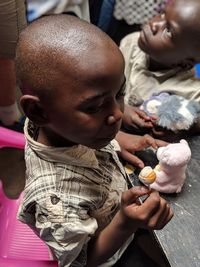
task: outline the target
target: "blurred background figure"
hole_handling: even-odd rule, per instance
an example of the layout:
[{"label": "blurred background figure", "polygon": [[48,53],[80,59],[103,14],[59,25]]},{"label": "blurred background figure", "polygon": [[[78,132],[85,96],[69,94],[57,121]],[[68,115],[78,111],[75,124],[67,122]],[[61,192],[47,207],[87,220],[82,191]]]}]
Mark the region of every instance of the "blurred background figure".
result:
[{"label": "blurred background figure", "polygon": [[26,27],[26,21],[25,0],[5,0],[0,2],[0,125],[19,131],[23,131],[23,117],[19,110],[16,100],[16,88],[15,67],[14,63],[16,43],[17,43],[18,37],[22,29]]},{"label": "blurred background figure", "polygon": [[27,0],[27,17],[29,22],[30,22],[44,15],[57,14],[59,14],[63,13],[75,15],[80,18],[85,19],[83,20],[89,21],[89,5],[88,0]]},{"label": "blurred background figure", "polygon": [[97,25],[103,30],[118,44],[123,37],[128,34],[135,31],[139,31],[141,26],[151,18],[162,11],[165,5],[168,0],[103,0],[101,4],[101,8]]}]

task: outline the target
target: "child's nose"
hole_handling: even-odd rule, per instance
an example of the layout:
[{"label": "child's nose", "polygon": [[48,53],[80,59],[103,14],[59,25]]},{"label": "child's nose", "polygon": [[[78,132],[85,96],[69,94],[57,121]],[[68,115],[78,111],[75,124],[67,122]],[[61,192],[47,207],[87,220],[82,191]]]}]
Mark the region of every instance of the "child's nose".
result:
[{"label": "child's nose", "polygon": [[113,108],[112,112],[107,118],[107,124],[110,125],[118,122],[122,119],[123,115],[123,107],[121,105],[117,104],[115,104]]},{"label": "child's nose", "polygon": [[165,21],[162,19],[154,19],[149,23],[150,25],[151,30],[153,34],[153,35],[157,34],[160,29],[162,29],[165,24]]}]

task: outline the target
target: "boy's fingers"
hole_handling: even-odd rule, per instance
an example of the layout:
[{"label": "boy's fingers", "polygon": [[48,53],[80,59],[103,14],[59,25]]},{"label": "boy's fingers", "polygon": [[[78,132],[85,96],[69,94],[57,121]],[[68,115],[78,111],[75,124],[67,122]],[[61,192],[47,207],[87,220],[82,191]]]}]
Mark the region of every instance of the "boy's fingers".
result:
[{"label": "boy's fingers", "polygon": [[124,159],[135,166],[139,167],[140,168],[144,168],[144,164],[143,161],[136,156],[131,153],[133,152],[125,151],[123,153],[123,159]]},{"label": "boy's fingers", "polygon": [[153,126],[151,122],[147,122],[144,120],[138,117],[137,120],[135,117],[135,123],[136,123],[138,127],[143,128],[152,128]]},{"label": "boy's fingers", "polygon": [[157,139],[155,139],[157,146],[159,146],[159,147],[168,145],[169,143],[165,141]]},{"label": "boy's fingers", "polygon": [[161,199],[158,192],[156,191],[152,191],[149,195],[149,196],[142,205],[143,211],[146,215],[148,219],[149,218],[155,214],[159,210],[160,206]]},{"label": "boy's fingers", "polygon": [[165,216],[165,218],[163,215],[163,217],[159,222],[157,225],[156,230],[161,230],[172,218],[174,214],[172,209],[170,208],[166,211]]},{"label": "boy's fingers", "polygon": [[150,121],[151,119],[151,117],[146,114],[143,110],[137,109],[135,112],[142,118],[145,120],[146,120]]},{"label": "boy's fingers", "polygon": [[168,143],[164,141],[158,139],[154,139],[154,138],[147,134],[145,135],[146,143],[150,146],[151,146],[156,149],[157,148],[161,146],[166,146]]},{"label": "boy's fingers", "polygon": [[140,196],[142,196],[149,193],[149,189],[147,187],[141,186],[136,186],[132,188],[124,192],[123,192],[121,201],[123,205],[127,205],[126,206],[130,205],[134,203],[136,203],[136,202]]},{"label": "boy's fingers", "polygon": [[172,219],[173,215],[174,214],[172,210],[169,206],[168,204],[168,207],[164,210],[162,214],[158,219],[156,217],[155,225],[152,229],[156,230],[160,230]]},{"label": "boy's fingers", "polygon": [[153,229],[162,229],[172,217],[173,216],[173,212],[170,207],[168,203],[163,199],[161,198],[160,204],[160,208],[158,210],[152,217],[150,221],[150,227]]},{"label": "boy's fingers", "polygon": [[146,213],[147,222],[149,217],[149,224],[148,224],[151,229],[157,229],[157,230],[161,229],[170,221],[173,216],[173,212],[171,208],[167,202],[164,199],[160,198],[158,192],[154,191],[154,193],[153,191],[142,205],[143,211],[143,212]]}]

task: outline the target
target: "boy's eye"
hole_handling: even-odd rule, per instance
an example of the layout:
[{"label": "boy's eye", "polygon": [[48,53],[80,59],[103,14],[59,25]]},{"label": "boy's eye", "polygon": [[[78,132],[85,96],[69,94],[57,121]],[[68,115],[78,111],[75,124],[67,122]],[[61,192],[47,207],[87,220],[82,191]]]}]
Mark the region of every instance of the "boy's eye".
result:
[{"label": "boy's eye", "polygon": [[172,38],[172,33],[170,28],[167,24],[166,27],[164,30],[166,36],[170,38]]},{"label": "boy's eye", "polygon": [[125,96],[125,91],[121,92],[116,95],[117,100],[118,99]]},{"label": "boy's eye", "polygon": [[161,13],[160,16],[161,19],[165,19],[165,13]]},{"label": "boy's eye", "polygon": [[124,84],[123,88],[117,93],[116,97],[117,99],[121,97],[124,97],[126,93],[126,85]]},{"label": "boy's eye", "polygon": [[99,106],[89,107],[84,111],[89,114],[93,114],[97,113],[101,111],[103,107],[102,105]]}]

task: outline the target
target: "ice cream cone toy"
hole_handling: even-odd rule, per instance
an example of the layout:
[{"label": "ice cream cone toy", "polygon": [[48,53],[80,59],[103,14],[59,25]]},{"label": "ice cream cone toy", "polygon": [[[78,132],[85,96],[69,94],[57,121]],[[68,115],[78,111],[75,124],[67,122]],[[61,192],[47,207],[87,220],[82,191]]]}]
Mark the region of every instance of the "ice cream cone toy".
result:
[{"label": "ice cream cone toy", "polygon": [[149,166],[145,166],[140,172],[138,176],[139,180],[145,185],[149,187],[149,185],[153,183],[156,179],[156,173],[153,168]]},{"label": "ice cream cone toy", "polygon": [[135,169],[132,165],[128,164],[126,164],[125,167],[125,172],[129,175],[133,174],[135,170]]},{"label": "ice cream cone toy", "polygon": [[[125,171],[127,175],[127,178],[130,185],[131,183],[131,186],[142,186],[139,183],[138,176],[134,173],[135,171],[135,167],[129,164],[126,164],[125,167]],[[144,195],[139,197],[138,199],[139,203],[143,203],[149,196],[148,192],[147,194]]]}]

